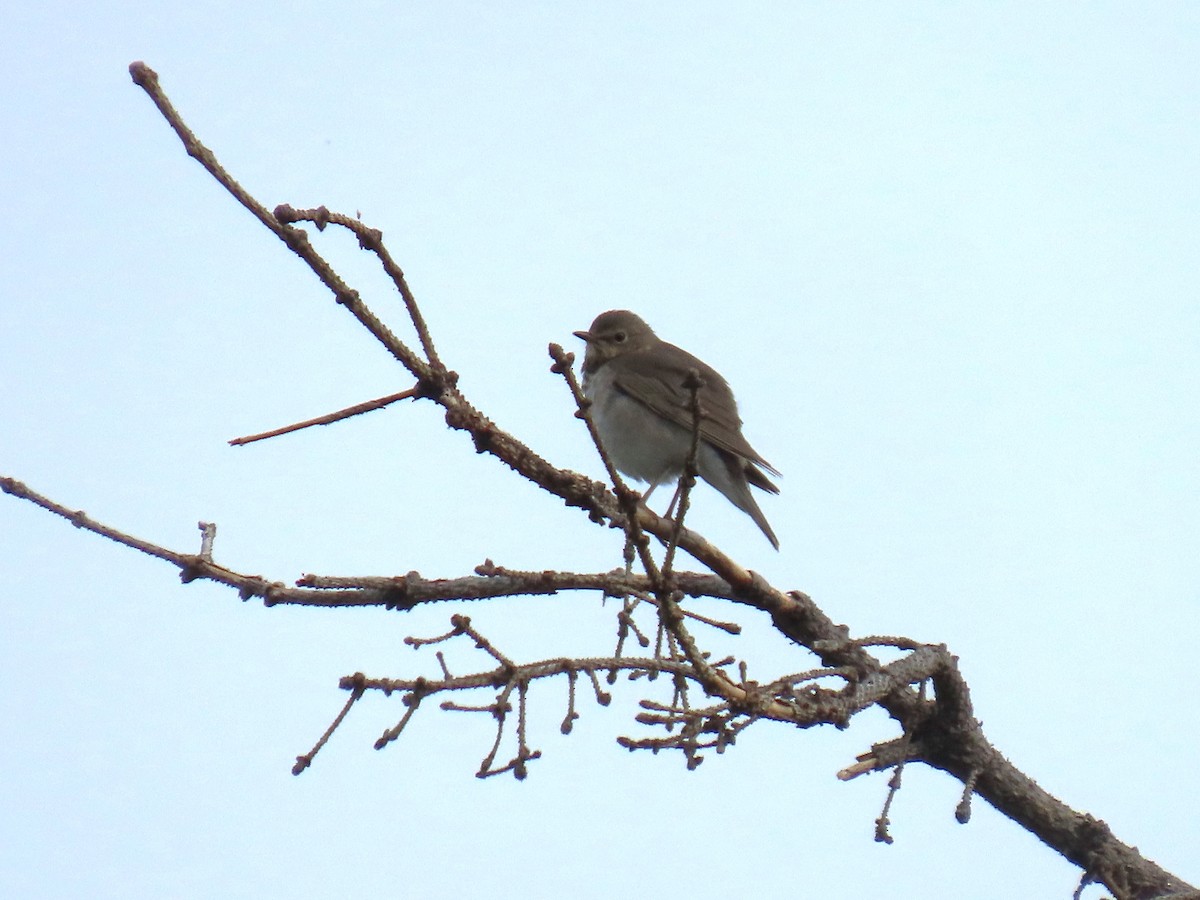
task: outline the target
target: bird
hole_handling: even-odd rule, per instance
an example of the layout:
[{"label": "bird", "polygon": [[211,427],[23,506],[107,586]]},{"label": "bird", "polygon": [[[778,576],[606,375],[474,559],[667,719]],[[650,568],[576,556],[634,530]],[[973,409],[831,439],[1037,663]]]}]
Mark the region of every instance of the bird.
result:
[{"label": "bird", "polygon": [[750,491],[750,485],[777,495],[780,489],[764,475],[781,473],[756,452],[743,435],[735,398],[725,379],[714,369],[686,351],[659,338],[644,320],[629,310],[611,310],[598,315],[587,330],[573,333],[586,343],[583,367],[583,394],[591,401],[590,414],[603,447],[618,471],[650,486],[643,495],[643,500],[660,484],[681,476],[691,448],[694,425],[691,389],[684,384],[693,369],[702,381],[697,393],[701,410],[697,464],[698,475],[724,495],[734,506],[748,514],[777,551],[780,543]]}]

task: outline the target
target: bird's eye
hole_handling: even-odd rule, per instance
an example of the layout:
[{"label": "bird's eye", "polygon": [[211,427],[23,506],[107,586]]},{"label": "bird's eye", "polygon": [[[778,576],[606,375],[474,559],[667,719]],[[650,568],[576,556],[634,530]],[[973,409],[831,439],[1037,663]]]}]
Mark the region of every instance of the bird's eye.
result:
[{"label": "bird's eye", "polygon": [[627,337],[626,332],[620,331],[614,334],[613,339],[616,343],[624,343]]}]

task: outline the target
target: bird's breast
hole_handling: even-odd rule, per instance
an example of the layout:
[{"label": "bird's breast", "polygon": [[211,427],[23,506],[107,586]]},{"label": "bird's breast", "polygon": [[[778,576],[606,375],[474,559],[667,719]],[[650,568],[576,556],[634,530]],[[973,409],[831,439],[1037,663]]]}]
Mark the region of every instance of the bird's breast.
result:
[{"label": "bird's breast", "polygon": [[584,393],[592,400],[591,415],[603,445],[611,460],[619,471],[638,480],[655,483],[677,476],[682,469],[690,446],[690,436],[686,430],[660,416],[619,389],[608,367],[603,367],[584,381]]}]

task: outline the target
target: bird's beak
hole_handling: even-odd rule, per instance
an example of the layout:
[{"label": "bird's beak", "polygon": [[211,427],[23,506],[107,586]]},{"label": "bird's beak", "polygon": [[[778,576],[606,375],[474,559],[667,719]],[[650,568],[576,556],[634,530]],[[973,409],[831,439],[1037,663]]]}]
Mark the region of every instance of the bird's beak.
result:
[{"label": "bird's beak", "polygon": [[591,342],[592,336],[589,331],[584,330],[573,332],[574,336],[586,342]]}]

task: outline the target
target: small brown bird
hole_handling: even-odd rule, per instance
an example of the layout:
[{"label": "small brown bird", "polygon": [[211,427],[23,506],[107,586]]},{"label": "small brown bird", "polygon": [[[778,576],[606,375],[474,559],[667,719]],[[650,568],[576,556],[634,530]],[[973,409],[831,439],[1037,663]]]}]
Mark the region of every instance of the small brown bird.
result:
[{"label": "small brown bird", "polygon": [[599,315],[588,330],[574,333],[587,344],[583,367],[583,391],[593,403],[591,414],[603,445],[617,470],[637,480],[651,483],[645,497],[661,482],[681,476],[691,445],[693,425],[690,390],[684,386],[689,370],[695,369],[704,383],[698,393],[702,411],[697,466],[700,477],[720,491],[728,500],[751,517],[777,550],[780,544],[749,489],[750,484],[776,495],[780,490],[762,473],[781,474],[754,450],[743,436],[734,395],[722,376],[705,363],[680,348],[661,340],[641,318],[627,310],[612,310]]}]

